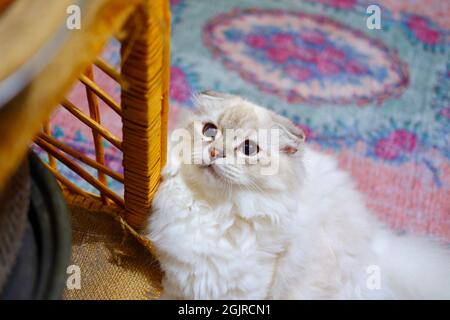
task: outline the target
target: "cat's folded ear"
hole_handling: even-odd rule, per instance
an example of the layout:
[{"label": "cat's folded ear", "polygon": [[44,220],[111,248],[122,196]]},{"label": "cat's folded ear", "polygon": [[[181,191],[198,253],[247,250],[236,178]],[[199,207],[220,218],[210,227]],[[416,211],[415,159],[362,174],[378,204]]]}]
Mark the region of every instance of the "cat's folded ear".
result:
[{"label": "cat's folded ear", "polygon": [[223,103],[231,99],[238,98],[238,97],[233,95],[207,90],[208,91],[203,91],[199,93],[194,94],[193,99],[194,103],[196,106],[196,111],[201,113],[216,108],[223,108]]},{"label": "cat's folded ear", "polygon": [[236,97],[236,96],[229,94],[218,92],[210,90],[206,90],[201,92],[198,95],[206,99],[211,99],[215,100],[220,99],[218,100],[223,100],[231,98]]},{"label": "cat's folded ear", "polygon": [[285,153],[291,155],[298,154],[301,149],[302,144],[306,141],[306,137],[304,133],[300,128],[296,126],[288,119],[272,112],[272,117],[274,124],[274,128],[280,129],[279,144],[279,148],[280,152]]}]

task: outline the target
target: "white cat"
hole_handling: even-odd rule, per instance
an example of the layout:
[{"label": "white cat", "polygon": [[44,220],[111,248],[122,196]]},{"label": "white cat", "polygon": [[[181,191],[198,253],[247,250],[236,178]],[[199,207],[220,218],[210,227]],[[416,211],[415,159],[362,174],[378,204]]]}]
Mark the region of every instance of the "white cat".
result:
[{"label": "white cat", "polygon": [[[179,299],[345,299],[450,298],[450,251],[426,240],[404,235],[400,236],[383,227],[367,209],[361,196],[348,174],[339,169],[334,159],[305,147],[303,132],[286,119],[239,97],[206,92],[197,97],[197,110],[186,126],[188,134],[184,136],[182,152],[175,151],[175,142],[169,154],[169,161],[162,174],[162,182],[154,199],[152,213],[149,222],[148,237],[156,246],[164,274],[162,298]],[[260,141],[253,130],[269,129],[278,134],[274,140]],[[278,166],[275,174],[262,174],[263,167],[276,162]],[[244,163],[229,162],[223,161],[234,157],[244,159]],[[242,129],[238,132],[228,133],[227,129]]]}]

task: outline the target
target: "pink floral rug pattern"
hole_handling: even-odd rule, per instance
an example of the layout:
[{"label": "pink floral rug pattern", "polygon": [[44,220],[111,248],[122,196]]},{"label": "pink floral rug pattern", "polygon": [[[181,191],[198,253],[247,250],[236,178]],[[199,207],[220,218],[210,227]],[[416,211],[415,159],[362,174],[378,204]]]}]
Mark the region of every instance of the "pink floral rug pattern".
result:
[{"label": "pink floral rug pattern", "polygon": [[[308,141],[313,147],[336,156],[341,166],[351,173],[374,213],[395,229],[431,235],[449,243],[450,237],[450,28],[448,17],[450,6],[448,1],[378,1],[382,14],[382,30],[370,30],[366,28],[368,0],[321,0],[317,1],[227,0],[172,0],[172,56],[170,96],[171,100],[170,127],[175,127],[179,117],[192,107],[191,94],[199,90],[210,89],[240,94],[290,118],[306,131]],[[54,136],[93,157],[93,148],[90,130],[77,122],[69,113],[60,108],[52,117]],[[105,105],[101,103],[103,124],[120,138],[122,121]],[[95,70],[96,81],[116,99],[120,98],[120,89],[100,71]],[[107,164],[120,172],[122,154],[105,142]],[[68,98],[84,111],[88,112],[84,88],[77,84]],[[113,40],[105,49],[104,57],[116,66],[120,65],[119,44]],[[87,184],[61,166],[63,173],[83,187],[88,188]],[[110,186],[118,192],[122,192],[122,186],[111,179]]]}]

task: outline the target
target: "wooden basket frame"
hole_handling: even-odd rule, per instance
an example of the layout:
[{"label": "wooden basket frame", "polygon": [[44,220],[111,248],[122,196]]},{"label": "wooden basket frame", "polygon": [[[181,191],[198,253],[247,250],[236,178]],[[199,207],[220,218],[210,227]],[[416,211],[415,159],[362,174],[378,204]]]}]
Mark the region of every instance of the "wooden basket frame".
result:
[{"label": "wooden basket frame", "polygon": [[[160,172],[166,161],[168,110],[169,104],[168,98],[170,65],[170,9],[168,0],[143,0],[122,28],[121,46],[121,71],[119,72],[102,59],[97,58],[94,64],[121,86],[121,101],[120,105],[95,83],[92,64],[78,79],[85,86],[89,109],[89,115],[84,113],[72,103],[65,98],[60,105],[92,130],[95,153],[95,160],[59,141],[51,135],[51,127],[49,122],[44,123],[42,130],[35,138],[35,143],[48,153],[48,161],[46,165],[53,173],[64,189],[67,198],[84,198],[86,203],[99,200],[107,206],[122,214],[126,222],[135,229],[139,230],[145,227],[150,213],[152,198],[159,184]],[[121,141],[100,123],[99,98],[121,117],[123,126],[122,131],[123,137]],[[114,171],[106,166],[103,145],[103,138],[123,152],[123,175]],[[85,191],[63,176],[57,169],[57,161],[62,163],[99,191],[100,197]],[[124,197],[119,196],[107,186],[107,176],[124,184]],[[97,177],[89,174],[77,161],[93,168],[97,171]]]}]

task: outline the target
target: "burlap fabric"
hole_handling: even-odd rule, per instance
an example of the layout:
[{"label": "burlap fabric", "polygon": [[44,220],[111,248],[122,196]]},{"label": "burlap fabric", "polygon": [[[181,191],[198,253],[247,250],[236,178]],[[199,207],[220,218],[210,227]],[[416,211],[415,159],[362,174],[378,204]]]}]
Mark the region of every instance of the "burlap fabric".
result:
[{"label": "burlap fabric", "polygon": [[157,261],[143,244],[112,214],[106,209],[102,211],[101,206],[87,209],[74,203],[70,204],[73,236],[72,245],[72,263],[80,267],[81,289],[65,289],[64,299],[155,299],[159,297],[161,289],[161,272]]}]

